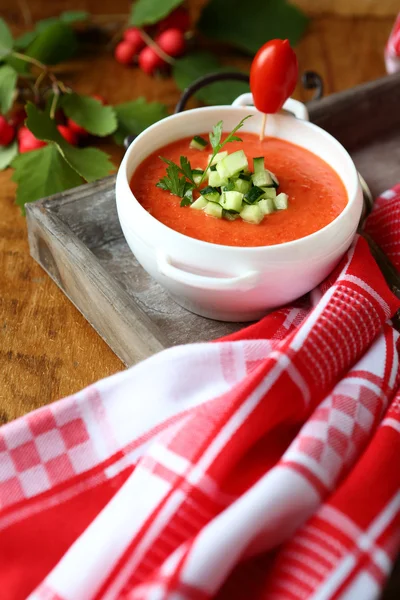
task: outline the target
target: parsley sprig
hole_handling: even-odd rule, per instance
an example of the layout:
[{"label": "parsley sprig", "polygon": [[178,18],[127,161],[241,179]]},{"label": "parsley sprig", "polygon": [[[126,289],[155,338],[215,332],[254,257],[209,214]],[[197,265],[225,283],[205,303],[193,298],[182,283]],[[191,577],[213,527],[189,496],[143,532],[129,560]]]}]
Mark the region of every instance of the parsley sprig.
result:
[{"label": "parsley sprig", "polygon": [[222,143],[221,141],[223,125],[223,120],[219,121],[213,128],[213,132],[210,132],[209,137],[213,152],[211,156],[208,164],[204,172],[200,183],[203,182],[212,163],[215,157],[223,148],[226,144],[231,142],[243,140],[239,137],[234,134],[243,126],[245,120],[246,120],[253,115],[246,115],[239,123],[230,133]]},{"label": "parsley sprig", "polygon": [[209,135],[210,142],[213,150],[210,159],[198,185],[194,182],[193,170],[189,160],[184,156],[180,156],[180,163],[179,165],[164,157],[160,156],[159,158],[168,165],[166,171],[166,175],[157,182],[156,186],[181,198],[181,206],[187,206],[193,203],[193,191],[198,189],[203,182],[211,166],[212,162],[215,157],[227,143],[237,141],[242,141],[242,139],[234,134],[243,126],[245,120],[252,116],[247,114],[222,142],[223,120],[219,121],[213,128]]}]

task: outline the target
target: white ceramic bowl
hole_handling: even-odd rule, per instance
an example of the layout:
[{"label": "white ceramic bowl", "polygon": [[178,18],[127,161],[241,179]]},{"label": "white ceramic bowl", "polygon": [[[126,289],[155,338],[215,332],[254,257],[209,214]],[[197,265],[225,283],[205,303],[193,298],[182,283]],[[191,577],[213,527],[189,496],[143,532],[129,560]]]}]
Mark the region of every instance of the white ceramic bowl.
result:
[{"label": "white ceramic bowl", "polygon": [[248,321],[260,318],[272,309],[292,301],[315,287],[330,273],[352,242],[362,210],[362,192],[356,169],[348,153],[338,141],[325,131],[305,120],[308,116],[304,105],[291,99],[283,107],[298,116],[282,114],[268,116],[266,134],[292,142],[313,152],[329,163],[342,179],[349,198],[347,206],[335,220],[322,229],[301,239],[277,245],[261,247],[235,247],[215,244],[197,240],[174,231],[154,218],[139,203],[128,186],[132,175],[143,159],[158,148],[180,138],[211,130],[215,123],[223,119],[225,131],[230,131],[247,113],[255,116],[246,120],[242,131],[259,133],[262,115],[252,106],[243,106],[251,101],[251,95],[245,94],[236,100],[232,106],[217,106],[194,109],[173,115],[151,126],[135,139],[128,149],[118,171],[116,186],[117,209],[121,226],[128,245],[143,268],[163,286],[180,305],[197,314],[214,319],[228,321]]}]

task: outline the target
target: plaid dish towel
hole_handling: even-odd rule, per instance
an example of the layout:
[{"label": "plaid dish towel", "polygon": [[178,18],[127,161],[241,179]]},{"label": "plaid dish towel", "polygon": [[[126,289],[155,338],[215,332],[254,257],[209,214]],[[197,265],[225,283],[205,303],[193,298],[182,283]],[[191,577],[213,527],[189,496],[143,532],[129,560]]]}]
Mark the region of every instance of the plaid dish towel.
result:
[{"label": "plaid dish towel", "polygon": [[385,48],[385,57],[386,71],[390,74],[400,71],[400,13],[399,13]]},{"label": "plaid dish towel", "polygon": [[[259,322],[219,342],[173,347],[126,371],[101,381],[77,394],[20,418],[0,429],[0,573],[2,600],[114,600],[228,600],[377,599],[400,547],[400,405],[399,334],[389,321],[400,305],[387,286],[363,238],[358,238],[330,278],[310,294],[310,303],[279,309]],[[400,270],[400,185],[380,196],[366,228]]]}]

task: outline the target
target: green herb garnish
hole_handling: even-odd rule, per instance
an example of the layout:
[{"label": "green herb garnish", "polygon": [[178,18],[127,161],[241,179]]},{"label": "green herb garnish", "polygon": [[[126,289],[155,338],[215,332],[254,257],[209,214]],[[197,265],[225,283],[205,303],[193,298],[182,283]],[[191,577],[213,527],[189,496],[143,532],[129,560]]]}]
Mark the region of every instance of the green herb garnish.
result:
[{"label": "green herb garnish", "polygon": [[179,165],[168,159],[160,156],[159,158],[167,164],[166,175],[157,182],[156,186],[177,196],[182,198],[181,206],[187,206],[193,203],[193,190],[199,190],[199,187],[203,182],[214,158],[228,142],[241,141],[243,140],[234,134],[243,126],[244,121],[252,115],[248,115],[242,119],[238,125],[232,130],[225,140],[221,142],[223,125],[223,121],[219,121],[213,128],[209,135],[210,141],[213,151],[208,164],[202,175],[202,178],[197,186],[194,180],[196,169],[192,169],[190,162],[185,156],[180,156],[180,163]]},{"label": "green herb garnish", "polygon": [[221,142],[223,123],[222,119],[213,127],[213,131],[209,135],[210,142],[213,149],[213,152],[211,156],[208,164],[203,174],[202,179],[200,183],[203,181],[209,169],[214,158],[222,149],[226,144],[231,142],[238,141],[242,141],[242,139],[234,134],[243,126],[245,120],[246,120],[253,115],[246,115],[239,123],[230,133],[225,140]]},{"label": "green herb garnish", "polygon": [[186,175],[182,174],[182,170],[173,162],[161,157],[160,158],[168,164],[166,171],[167,175],[161,179],[159,181],[156,186],[177,196],[183,198],[188,191],[193,189],[194,183],[188,182],[186,178]]}]

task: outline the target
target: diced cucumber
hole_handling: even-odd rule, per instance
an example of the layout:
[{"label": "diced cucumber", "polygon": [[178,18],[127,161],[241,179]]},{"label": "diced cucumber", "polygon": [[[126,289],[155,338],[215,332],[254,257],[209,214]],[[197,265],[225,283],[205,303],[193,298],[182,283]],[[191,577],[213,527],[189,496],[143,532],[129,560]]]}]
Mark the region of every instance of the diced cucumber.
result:
[{"label": "diced cucumber", "polygon": [[276,197],[274,201],[275,206],[277,210],[284,210],[288,208],[288,195],[284,193],[279,193]]},{"label": "diced cucumber", "polygon": [[263,170],[252,175],[252,181],[255,186],[262,187],[266,187],[273,186],[273,181],[271,176],[267,170]]},{"label": "diced cucumber", "polygon": [[267,169],[267,171],[271,177],[273,184],[273,185],[275,188],[279,187],[279,181],[275,174]]},{"label": "diced cucumber", "polygon": [[265,170],[264,161],[264,157],[262,156],[260,157],[254,157],[253,160],[253,164],[254,172],[255,174],[260,173],[261,173]]},{"label": "diced cucumber", "polygon": [[208,203],[206,199],[202,196],[201,196],[191,204],[190,207],[196,210],[202,210],[206,207]]},{"label": "diced cucumber", "polygon": [[194,136],[189,145],[190,148],[200,150],[204,150],[208,145],[208,144],[207,140],[206,140],[200,136],[195,135],[197,136]]},{"label": "diced cucumber", "polygon": [[235,191],[235,185],[234,181],[228,181],[226,185],[222,186],[222,191],[224,192]]},{"label": "diced cucumber", "polygon": [[253,186],[245,195],[243,199],[243,201],[247,204],[252,204],[256,202],[262,198],[264,194],[264,190],[262,188],[255,186]]},{"label": "diced cucumber", "polygon": [[244,179],[239,178],[234,182],[235,190],[237,191],[243,193],[241,194],[245,194],[251,189],[252,183],[251,185],[251,181],[247,181]]},{"label": "diced cucumber", "polygon": [[241,212],[242,206],[243,194],[237,191],[227,191],[222,194],[221,198],[220,203],[223,208],[227,210],[233,210],[237,212]]},{"label": "diced cucumber", "polygon": [[270,198],[271,199],[275,199],[276,197],[276,189],[273,187],[263,187],[264,193],[262,197],[262,199]]},{"label": "diced cucumber", "polygon": [[251,223],[255,224],[259,224],[263,219],[264,215],[261,209],[257,203],[253,205],[245,205],[240,213],[241,218],[245,221]]},{"label": "diced cucumber", "polygon": [[243,173],[239,173],[238,178],[247,181],[251,181],[251,173],[249,172],[241,172]]},{"label": "diced cucumber", "polygon": [[243,150],[240,150],[228,155],[217,163],[217,172],[219,172],[221,176],[229,178],[233,176],[243,170],[248,168],[248,163],[247,158]]},{"label": "diced cucumber", "polygon": [[216,187],[220,187],[227,184],[229,180],[221,178],[220,174],[215,170],[210,170],[209,173],[208,180],[209,186]]},{"label": "diced cucumber", "polygon": [[264,215],[273,213],[275,210],[275,204],[273,199],[271,198],[267,198],[259,201],[258,204]]},{"label": "diced cucumber", "polygon": [[240,214],[232,211],[232,212],[223,209],[223,218],[227,219],[228,220],[233,221],[240,217]]},{"label": "diced cucumber", "polygon": [[[228,152],[226,151],[222,151],[224,152],[217,153],[212,161],[210,166],[212,166],[216,165],[227,156],[228,156]],[[208,161],[210,161],[212,157],[211,153],[208,157]]]},{"label": "diced cucumber", "polygon": [[199,185],[202,179],[204,171],[201,169],[199,168],[197,168],[192,170],[194,184]]},{"label": "diced cucumber", "polygon": [[214,202],[208,202],[207,206],[204,208],[204,212],[209,215],[218,218],[222,218],[222,215],[223,211],[222,206]]},{"label": "diced cucumber", "polygon": [[220,195],[217,189],[213,187],[209,186],[199,191],[201,192],[200,193],[207,201],[212,202],[218,203],[220,199]]}]

